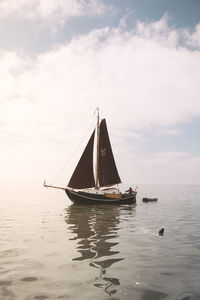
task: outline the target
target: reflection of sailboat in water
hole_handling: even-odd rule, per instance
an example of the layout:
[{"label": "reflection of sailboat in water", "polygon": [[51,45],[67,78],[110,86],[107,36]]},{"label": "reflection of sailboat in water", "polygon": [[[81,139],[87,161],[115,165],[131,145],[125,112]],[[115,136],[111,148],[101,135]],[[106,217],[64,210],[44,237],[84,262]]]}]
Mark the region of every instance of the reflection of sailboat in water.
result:
[{"label": "reflection of sailboat in water", "polygon": [[[71,225],[69,228],[76,236],[72,239],[77,241],[77,251],[80,255],[72,260],[79,261],[89,260],[89,266],[98,269],[99,273],[95,280],[94,286],[101,288],[103,288],[108,295],[115,294],[117,290],[116,287],[120,285],[119,279],[107,274],[113,264],[125,259],[119,256],[120,252],[111,249],[119,244],[119,241],[112,241],[118,237],[118,233],[120,220],[120,210],[122,207],[112,205],[108,211],[107,206],[101,205],[101,207],[94,205],[82,206],[84,205],[73,204],[66,209],[67,214],[66,217],[66,222]],[[133,207],[129,208],[133,210]]]}]

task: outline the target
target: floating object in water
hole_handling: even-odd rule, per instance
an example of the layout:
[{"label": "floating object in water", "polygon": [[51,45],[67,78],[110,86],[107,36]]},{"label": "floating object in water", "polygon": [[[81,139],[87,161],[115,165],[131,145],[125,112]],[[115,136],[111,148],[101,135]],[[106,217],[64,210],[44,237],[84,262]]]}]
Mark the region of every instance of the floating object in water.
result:
[{"label": "floating object in water", "polygon": [[163,228],[159,230],[159,235],[164,235],[164,228]]},{"label": "floating object in water", "polygon": [[158,201],[158,198],[151,198],[145,197],[141,200],[143,200],[143,202],[153,202]]}]

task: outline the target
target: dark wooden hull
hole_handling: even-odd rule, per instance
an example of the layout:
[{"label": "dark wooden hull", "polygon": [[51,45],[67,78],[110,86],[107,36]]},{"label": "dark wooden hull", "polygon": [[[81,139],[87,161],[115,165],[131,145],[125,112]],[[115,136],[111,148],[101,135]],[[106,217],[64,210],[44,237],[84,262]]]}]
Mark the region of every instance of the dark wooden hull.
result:
[{"label": "dark wooden hull", "polygon": [[158,201],[158,198],[143,198],[143,200],[142,198],[143,202],[154,202]]},{"label": "dark wooden hull", "polygon": [[134,192],[131,194],[122,194],[122,195],[121,199],[107,197],[103,194],[88,193],[83,191],[77,191],[66,189],[65,191],[67,195],[72,202],[84,204],[99,204],[97,203],[104,204],[131,204],[136,203],[136,192]]}]

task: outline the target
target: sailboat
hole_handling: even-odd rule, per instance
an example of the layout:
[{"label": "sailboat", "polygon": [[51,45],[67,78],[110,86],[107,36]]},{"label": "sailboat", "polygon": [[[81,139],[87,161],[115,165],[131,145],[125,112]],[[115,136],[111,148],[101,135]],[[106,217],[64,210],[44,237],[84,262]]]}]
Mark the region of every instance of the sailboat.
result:
[{"label": "sailboat", "polygon": [[56,188],[64,190],[69,198],[72,202],[85,204],[88,203],[102,203],[107,204],[116,203],[120,204],[135,203],[137,192],[131,189],[127,192],[122,193],[119,188],[115,186],[121,183],[121,182],[115,162],[111,146],[105,118],[100,121],[99,110],[97,107],[96,143],[96,166],[95,175],[94,177],[93,156],[94,150],[95,128],[77,165],[68,183],[67,187],[60,187],[44,183],[45,188],[46,187]]}]

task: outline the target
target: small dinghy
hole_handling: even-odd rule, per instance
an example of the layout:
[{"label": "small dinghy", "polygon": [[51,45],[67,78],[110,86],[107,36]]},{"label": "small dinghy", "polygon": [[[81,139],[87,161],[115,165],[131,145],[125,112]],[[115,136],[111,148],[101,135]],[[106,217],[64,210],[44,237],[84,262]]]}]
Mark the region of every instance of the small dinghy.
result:
[{"label": "small dinghy", "polygon": [[153,198],[145,197],[141,200],[143,200],[143,202],[153,202],[158,201],[158,198]]}]

